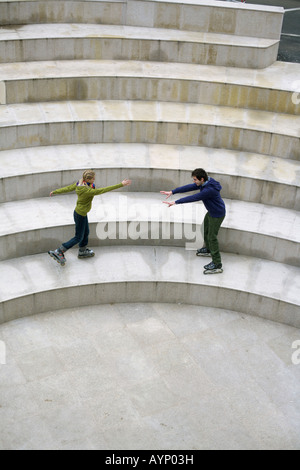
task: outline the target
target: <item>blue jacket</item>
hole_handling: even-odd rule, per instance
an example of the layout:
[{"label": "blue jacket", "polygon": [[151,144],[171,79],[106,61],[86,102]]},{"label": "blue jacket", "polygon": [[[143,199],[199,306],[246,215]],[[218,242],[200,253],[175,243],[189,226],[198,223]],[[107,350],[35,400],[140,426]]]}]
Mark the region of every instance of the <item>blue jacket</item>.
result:
[{"label": "blue jacket", "polygon": [[207,182],[199,187],[195,183],[180,187],[172,191],[173,194],[183,193],[198,190],[200,189],[199,193],[189,196],[180,199],[176,201],[176,204],[181,204],[202,201],[208,212],[210,216],[215,218],[224,217],[226,213],[225,203],[221,197],[220,192],[222,188],[219,182],[210,177],[209,177]]}]

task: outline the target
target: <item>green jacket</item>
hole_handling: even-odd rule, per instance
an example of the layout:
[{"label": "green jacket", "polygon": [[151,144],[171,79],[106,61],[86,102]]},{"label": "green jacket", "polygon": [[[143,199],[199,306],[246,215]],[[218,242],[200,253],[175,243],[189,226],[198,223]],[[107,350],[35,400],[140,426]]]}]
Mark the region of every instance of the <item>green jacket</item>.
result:
[{"label": "green jacket", "polygon": [[82,216],[86,216],[91,209],[94,196],[118,189],[124,186],[122,183],[116,185],[103,188],[95,189],[85,185],[81,186],[76,183],[67,186],[53,191],[53,194],[61,194],[76,191],[77,197],[78,195],[77,204],[75,210],[78,214]]}]

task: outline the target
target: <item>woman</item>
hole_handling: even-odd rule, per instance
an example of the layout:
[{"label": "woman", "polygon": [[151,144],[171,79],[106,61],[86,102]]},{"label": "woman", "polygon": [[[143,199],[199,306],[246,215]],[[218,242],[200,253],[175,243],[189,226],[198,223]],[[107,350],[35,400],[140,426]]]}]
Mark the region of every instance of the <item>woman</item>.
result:
[{"label": "woman", "polygon": [[78,197],[76,206],[74,211],[75,231],[75,236],[68,241],[63,243],[54,251],[48,251],[49,255],[62,265],[64,265],[66,261],[64,254],[67,250],[77,244],[79,244],[78,258],[86,258],[94,256],[95,253],[87,247],[89,234],[89,226],[87,214],[91,209],[94,196],[118,189],[131,184],[131,180],[124,180],[123,182],[116,185],[97,189],[95,187],[95,172],[91,170],[85,170],[82,177],[78,182],[51,192],[50,197],[56,194],[61,194],[75,191]]}]

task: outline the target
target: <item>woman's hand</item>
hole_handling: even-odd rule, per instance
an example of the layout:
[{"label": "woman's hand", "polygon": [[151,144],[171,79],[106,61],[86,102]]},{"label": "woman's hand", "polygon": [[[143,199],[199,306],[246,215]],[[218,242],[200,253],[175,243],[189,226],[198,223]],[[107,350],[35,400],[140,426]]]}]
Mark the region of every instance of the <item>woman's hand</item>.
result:
[{"label": "woman's hand", "polygon": [[51,194],[48,196],[52,197],[53,195],[53,191],[49,193]]},{"label": "woman's hand", "polygon": [[126,179],[122,181],[122,185],[124,186],[128,186],[131,185],[132,181],[128,179]]}]

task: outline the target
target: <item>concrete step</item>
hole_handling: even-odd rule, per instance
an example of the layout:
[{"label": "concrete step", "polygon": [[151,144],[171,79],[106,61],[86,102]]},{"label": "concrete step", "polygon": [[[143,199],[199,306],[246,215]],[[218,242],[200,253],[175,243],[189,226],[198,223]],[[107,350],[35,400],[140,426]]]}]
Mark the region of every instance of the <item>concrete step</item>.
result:
[{"label": "concrete step", "polygon": [[0,107],[0,150],[31,147],[45,145],[94,143],[131,142],[200,146],[246,151],[298,160],[300,159],[300,116],[277,114],[261,111],[197,104],[131,101],[74,101],[54,103],[32,103],[20,105],[7,105]]},{"label": "concrete step", "polygon": [[118,100],[122,99],[197,103],[244,108],[291,114],[300,114],[300,104],[296,94],[300,65],[295,63],[277,62],[264,70],[254,70],[192,64],[128,61],[83,61],[50,61],[0,64],[0,104],[70,100]]},{"label": "concrete step", "polygon": [[[94,199],[93,208],[89,215],[90,229],[90,242],[93,246],[114,245],[131,245],[178,246],[194,250],[203,246],[202,224],[206,211],[203,203],[180,205],[170,209],[163,203],[166,198],[158,193],[113,192]],[[300,212],[259,204],[225,199],[227,215],[222,225],[219,238],[221,251],[262,258],[300,267]],[[4,222],[0,229],[0,260],[36,254],[57,248],[61,243],[74,237],[74,226],[73,213],[77,199],[75,194],[66,195],[0,204],[0,217]],[[171,200],[178,199],[183,196],[178,195]]]},{"label": "concrete step", "polygon": [[120,144],[98,144],[34,147],[0,152],[0,203],[47,196],[53,189],[67,185],[77,180],[86,168],[92,168],[96,170],[97,185],[101,187],[110,185],[112,181],[121,181],[129,176],[133,181],[130,191],[157,192],[164,188],[173,188],[191,182],[191,171],[200,166],[206,169],[211,176],[221,182],[223,188],[222,193],[226,198],[266,204],[300,211],[300,166],[298,161],[251,153],[229,150],[201,147],[147,144]]},{"label": "concrete step", "polygon": [[15,24],[44,23],[50,22],[55,23],[82,23],[119,24],[160,28],[167,28],[194,31],[212,32],[279,39],[281,30],[284,12],[283,8],[255,5],[235,5],[223,2],[196,0],[179,1],[175,0],[170,1],[154,0],[141,1],[133,0],[79,1],[29,0],[17,1],[12,0],[6,1],[1,0],[0,7],[0,25]]},{"label": "concrete step", "polygon": [[264,68],[274,63],[277,58],[279,43],[279,39],[270,39],[213,33],[186,31],[128,26],[84,24],[33,24],[20,26],[16,25],[3,26],[0,31],[0,62],[18,62],[51,60],[90,59],[102,60],[111,59],[175,62],[251,68]]},{"label": "concrete step", "polygon": [[203,275],[203,259],[196,257],[194,253],[181,248],[136,246],[130,247],[119,246],[96,248],[96,257],[86,260],[77,260],[77,250],[69,250],[66,267],[61,267],[46,254],[36,255],[0,262],[0,318],[2,322],[51,310],[93,305],[104,303],[133,302],[153,302],[184,303],[223,308],[261,317],[300,328],[299,291],[300,285],[299,268],[265,260],[231,254],[223,254],[223,262],[224,270],[223,274]]}]

